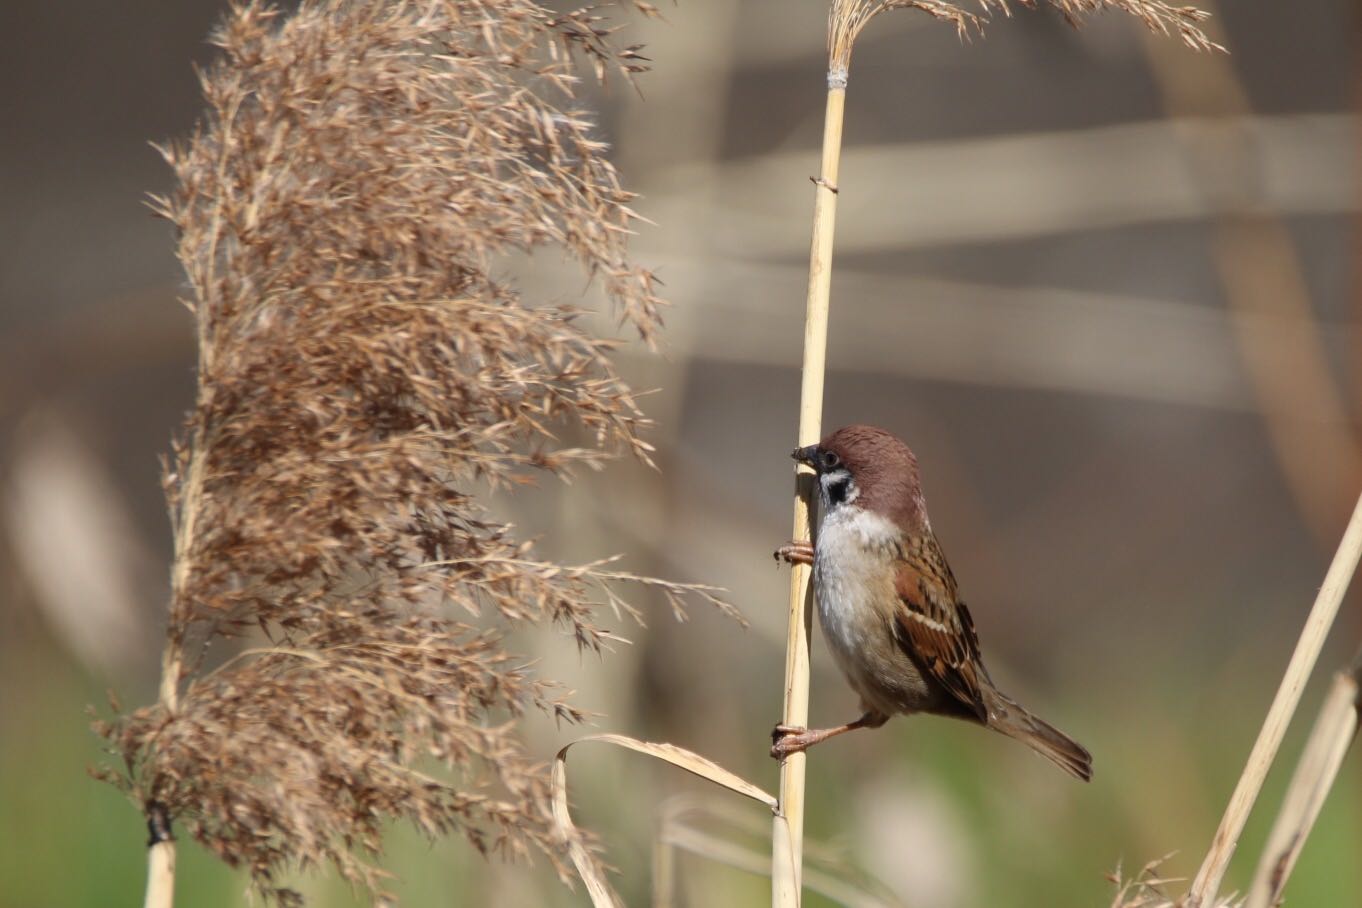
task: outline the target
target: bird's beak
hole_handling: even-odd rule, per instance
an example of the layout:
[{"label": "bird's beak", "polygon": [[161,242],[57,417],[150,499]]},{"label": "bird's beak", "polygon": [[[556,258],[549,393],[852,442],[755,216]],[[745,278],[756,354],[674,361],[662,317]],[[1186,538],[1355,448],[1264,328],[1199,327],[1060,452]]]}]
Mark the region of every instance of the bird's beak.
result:
[{"label": "bird's beak", "polygon": [[794,449],[791,455],[794,460],[812,467],[815,465],[818,446],[815,444],[804,447]]}]

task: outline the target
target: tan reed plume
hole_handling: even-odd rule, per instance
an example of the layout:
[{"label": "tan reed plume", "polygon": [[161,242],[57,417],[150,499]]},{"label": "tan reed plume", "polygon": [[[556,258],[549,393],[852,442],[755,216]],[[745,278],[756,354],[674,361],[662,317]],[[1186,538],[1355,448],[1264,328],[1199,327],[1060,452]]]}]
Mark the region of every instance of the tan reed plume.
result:
[{"label": "tan reed plume", "polygon": [[579,58],[598,74],[630,77],[643,67],[635,50],[617,47],[596,9],[550,10],[530,0],[304,1],[288,15],[260,1],[235,5],[212,39],[221,55],[200,77],[208,113],[191,139],[164,149],[178,183],[152,207],[174,225],[198,339],[198,398],[164,468],[174,535],[172,586],[159,701],[95,725],[119,763],[99,770],[143,809],[153,832],[147,905],[170,906],[174,879],[172,824],[230,865],[248,870],[256,890],[286,905],[301,901],[280,875],[325,864],[384,898],[380,857],[385,824],[402,819],[431,837],[457,833],[480,852],[516,858],[540,852],[567,878],[564,844],[553,827],[549,768],[523,752],[514,718],[531,709],[574,723],[583,714],[501,642],[501,630],[519,623],[551,623],[579,645],[598,649],[607,637],[594,612],[620,580],[653,583],[668,598],[708,589],[650,581],[595,565],[550,564],[485,511],[480,496],[627,453],[648,459],[642,415],[609,358],[614,341],[588,334],[571,310],[528,303],[492,274],[500,255],[557,246],[600,280],[624,322],[649,342],[660,326],[652,276],[627,256],[633,211],[589,114],[574,98]]}]

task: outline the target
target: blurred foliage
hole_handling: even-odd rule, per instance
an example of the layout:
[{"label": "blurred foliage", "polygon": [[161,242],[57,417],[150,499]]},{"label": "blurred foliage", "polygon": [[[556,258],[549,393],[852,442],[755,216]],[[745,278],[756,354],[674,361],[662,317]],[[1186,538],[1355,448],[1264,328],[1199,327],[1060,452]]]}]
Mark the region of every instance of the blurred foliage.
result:
[{"label": "blurred foliage", "polygon": [[[857,790],[871,780],[907,790],[938,787],[958,812],[977,872],[969,887],[981,905],[1106,905],[1112,892],[1104,876],[1119,858],[1128,872],[1172,847],[1183,847],[1162,869],[1167,876],[1192,874],[1256,729],[1257,712],[1235,684],[1220,685],[1210,703],[1184,696],[1192,677],[1163,666],[1142,691],[1110,696],[1115,708],[1103,715],[1076,696],[1051,707],[1093,738],[1098,771],[1092,786],[1076,786],[1007,741],[940,719],[901,720],[845,746],[831,746],[811,761],[809,837],[855,854],[859,826]],[[84,771],[98,756],[97,742],[81,717],[82,704],[102,702],[104,687],[66,656],[36,622],[19,621],[0,647],[0,838],[0,907],[135,905],[143,890],[146,829],[119,793],[88,778]],[[641,760],[610,754],[577,764],[574,794],[583,821],[604,838],[628,905],[648,903],[650,851],[659,803],[668,793],[705,787]],[[387,867],[400,878],[395,890],[407,908],[467,904],[496,906],[585,904],[585,895],[561,890],[549,870],[484,863],[456,840],[432,845],[406,830],[393,830]],[[1352,756],[1287,889],[1290,904],[1330,906],[1362,903],[1362,869],[1353,858],[1362,846],[1362,825],[1353,806],[1362,794]],[[768,897],[764,880],[684,854],[679,859],[680,905],[758,905]],[[192,843],[182,840],[177,904],[208,907],[248,905],[246,875],[230,872]],[[1246,880],[1289,773],[1276,771],[1243,841],[1231,880]],[[761,753],[762,721],[771,705],[746,695],[733,704],[751,724],[753,744],[739,770],[770,787],[774,771]],[[337,879],[299,881],[311,904],[333,907],[368,904]],[[1321,690],[1314,684],[1307,693],[1305,719],[1294,728],[1283,757],[1293,759]],[[651,794],[648,802],[621,799],[617,793],[635,787]],[[1265,665],[1284,657],[1259,647]],[[833,904],[810,894],[809,908]],[[1203,722],[1203,711],[1221,718]]]}]

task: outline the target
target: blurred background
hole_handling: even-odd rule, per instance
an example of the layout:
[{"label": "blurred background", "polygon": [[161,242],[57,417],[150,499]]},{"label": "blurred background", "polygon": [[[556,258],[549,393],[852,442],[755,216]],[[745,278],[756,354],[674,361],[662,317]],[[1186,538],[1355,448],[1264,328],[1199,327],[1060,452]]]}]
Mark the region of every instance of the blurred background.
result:
[{"label": "blurred background", "polygon": [[[935,526],[975,617],[995,679],[1094,752],[1096,781],[1081,787],[1006,739],[939,719],[902,720],[821,747],[810,761],[810,868],[831,896],[808,895],[809,906],[866,898],[919,907],[1109,904],[1107,873],[1168,855],[1162,875],[1195,873],[1362,482],[1357,272],[1359,25],[1355,3],[1303,0],[1216,7],[1216,30],[1230,57],[1199,56],[1113,12],[1074,32],[1052,13],[1019,11],[968,44],[918,13],[883,15],[861,37],[852,64],[834,277],[825,425],[876,422],[917,449]],[[133,806],[84,772],[100,755],[84,710],[113,688],[132,706],[154,698],[169,547],[156,461],[192,399],[194,350],[169,228],[146,212],[143,193],[168,189],[170,173],[147,143],[188,134],[200,108],[191,63],[211,59],[206,37],[220,3],[3,3],[0,261],[0,842],[0,906],[135,904],[143,891],[145,827]],[[684,0],[657,22],[624,20],[656,66],[635,91],[619,82],[591,94],[628,185],[642,194],[637,258],[658,268],[672,302],[662,356],[627,345],[620,360],[657,421],[658,472],[630,464],[498,505],[555,557],[576,561],[621,552],[629,570],[725,586],[753,624],[745,631],[698,605],[681,625],[662,608],[604,661],[546,633],[515,638],[598,714],[597,727],[694,748],[774,791],[767,732],[780,715],[786,577],[769,553],[788,537],[809,220],[823,119],[825,3],[782,0]],[[762,905],[768,883],[740,867],[766,861],[768,820],[662,765],[610,750],[581,748],[571,767],[577,820],[601,834],[630,905],[651,899],[657,861],[678,905]],[[430,845],[398,829],[389,863],[405,906],[583,904],[544,869],[486,865],[455,840]],[[1297,905],[1362,904],[1358,762],[1351,757],[1286,894]],[[244,905],[246,883],[186,842],[179,882],[182,905]],[[532,300],[579,302],[582,279],[546,253],[506,266]],[[814,724],[847,721],[857,705],[815,637]],[[1226,887],[1246,885],[1287,773],[1276,771]],[[1354,595],[1333,634],[1320,676],[1351,658],[1362,623]],[[315,905],[354,904],[358,897],[327,879],[302,884]],[[543,723],[526,731],[545,760],[574,733]],[[1293,759],[1323,689],[1315,679],[1283,754]]]}]

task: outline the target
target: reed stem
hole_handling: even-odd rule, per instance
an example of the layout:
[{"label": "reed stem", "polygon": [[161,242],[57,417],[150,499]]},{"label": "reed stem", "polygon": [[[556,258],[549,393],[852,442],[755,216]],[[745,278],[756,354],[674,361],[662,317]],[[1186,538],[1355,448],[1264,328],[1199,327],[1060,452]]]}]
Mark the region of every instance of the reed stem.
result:
[{"label": "reed stem", "polygon": [[[832,257],[847,70],[834,68],[829,72],[820,176],[816,181],[815,201],[807,299],[798,438],[800,447],[815,443],[820,439],[825,369]],[[776,908],[793,908],[800,904],[806,756],[798,752],[782,760],[778,810],[774,829],[772,905]],[[792,572],[788,617],[783,724],[806,727],[808,719],[809,677],[809,638],[812,620],[809,567],[795,564]],[[796,467],[793,533],[794,540],[810,540],[811,474],[805,466]]]},{"label": "reed stem", "polygon": [[1278,904],[1297,859],[1330,791],[1357,732],[1359,687],[1356,674],[1340,671],[1336,675],[1300,758],[1265,846],[1246,903],[1246,908],[1267,908]]},{"label": "reed stem", "polygon": [[143,908],[169,908],[173,905],[176,857],[174,840],[171,836],[170,819],[165,807],[154,800],[146,808],[150,836],[148,858],[148,879]]},{"label": "reed stem", "polygon": [[[197,433],[179,504],[175,512],[175,551],[170,608],[171,620],[162,657],[162,667],[158,700],[169,716],[178,709],[178,693],[183,667],[183,638],[177,627],[176,613],[182,603],[191,568],[191,551],[204,483],[205,469],[204,436]],[[172,820],[164,805],[152,799],[144,808],[150,833],[147,884],[144,903],[145,908],[173,908],[176,865],[175,843],[172,833]]]}]

